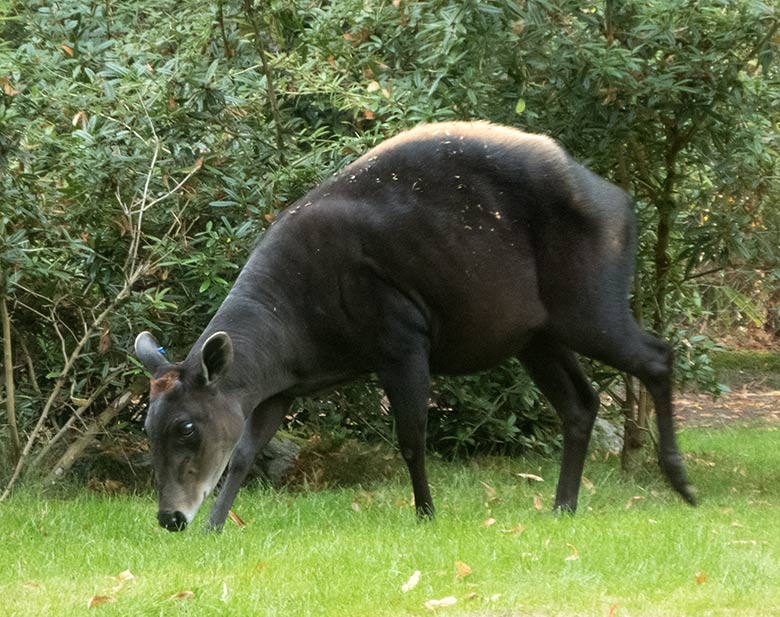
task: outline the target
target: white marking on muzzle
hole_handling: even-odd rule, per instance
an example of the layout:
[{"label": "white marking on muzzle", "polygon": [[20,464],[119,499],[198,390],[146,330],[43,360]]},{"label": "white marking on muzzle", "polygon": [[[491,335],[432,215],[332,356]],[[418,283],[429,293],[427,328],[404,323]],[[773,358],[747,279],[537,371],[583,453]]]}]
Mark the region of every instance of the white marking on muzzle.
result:
[{"label": "white marking on muzzle", "polygon": [[179,509],[186,518],[188,525],[192,523],[204,500],[211,494],[222,475],[230,460],[234,448],[228,452],[218,470],[212,477],[209,482],[201,485],[198,493],[200,496],[198,500],[194,505],[187,509]]}]

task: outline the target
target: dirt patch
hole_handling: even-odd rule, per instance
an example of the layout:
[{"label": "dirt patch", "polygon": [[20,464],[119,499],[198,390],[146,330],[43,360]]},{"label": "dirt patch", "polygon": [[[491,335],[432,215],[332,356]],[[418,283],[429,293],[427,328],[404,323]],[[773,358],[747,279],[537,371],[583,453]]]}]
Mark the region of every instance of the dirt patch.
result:
[{"label": "dirt patch", "polygon": [[780,336],[774,334],[762,329],[752,327],[748,328],[744,327],[737,327],[732,333],[718,337],[721,343],[726,349],[735,350],[759,350],[780,352]]},{"label": "dirt patch", "polygon": [[780,390],[765,390],[752,388],[747,385],[738,390],[722,395],[716,399],[706,394],[683,394],[675,398],[675,416],[680,426],[702,427],[751,426],[772,423],[780,424]]}]

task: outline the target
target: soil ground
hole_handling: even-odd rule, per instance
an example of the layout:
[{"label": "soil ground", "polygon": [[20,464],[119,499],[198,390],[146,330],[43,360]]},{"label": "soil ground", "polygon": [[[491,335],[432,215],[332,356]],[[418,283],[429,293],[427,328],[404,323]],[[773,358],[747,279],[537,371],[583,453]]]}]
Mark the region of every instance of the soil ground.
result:
[{"label": "soil ground", "polygon": [[780,423],[780,390],[768,390],[757,387],[746,387],[724,394],[716,399],[706,394],[685,394],[675,397],[675,415],[680,426],[699,427],[722,427],[726,425],[749,426],[770,423]]},{"label": "soil ground", "polygon": [[[743,357],[744,366],[741,362],[732,363],[725,362],[719,371],[719,380],[730,387],[732,391],[715,398],[707,394],[683,393],[675,396],[675,414],[681,426],[712,427],[721,427],[725,425],[748,426],[770,423],[780,424],[780,373],[776,370],[778,365],[777,358],[780,353],[780,337],[773,336],[762,330],[741,328],[729,336],[722,337],[720,342],[726,348],[738,354],[757,354],[753,359]],[[773,359],[767,355],[772,353]]]}]

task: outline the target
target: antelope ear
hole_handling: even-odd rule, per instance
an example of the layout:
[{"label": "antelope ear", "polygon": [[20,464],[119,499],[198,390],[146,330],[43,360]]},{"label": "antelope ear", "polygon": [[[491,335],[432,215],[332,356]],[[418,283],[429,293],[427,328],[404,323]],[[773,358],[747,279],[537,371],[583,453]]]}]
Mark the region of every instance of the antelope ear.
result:
[{"label": "antelope ear", "polygon": [[134,348],[136,357],[153,376],[160,368],[170,364],[161,351],[159,344],[149,332],[142,332],[136,337]]},{"label": "antelope ear", "polygon": [[232,363],[233,359],[233,345],[230,337],[225,331],[220,331],[211,335],[204,343],[201,349],[201,362],[203,375],[207,384],[212,383],[225,373]]}]

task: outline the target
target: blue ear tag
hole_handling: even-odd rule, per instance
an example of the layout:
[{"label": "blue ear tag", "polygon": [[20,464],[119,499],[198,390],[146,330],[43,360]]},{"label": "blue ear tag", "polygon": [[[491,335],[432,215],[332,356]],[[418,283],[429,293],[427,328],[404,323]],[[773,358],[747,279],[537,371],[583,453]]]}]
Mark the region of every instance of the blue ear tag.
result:
[{"label": "blue ear tag", "polygon": [[164,356],[167,355],[164,347],[161,346],[157,348],[157,351]]}]

